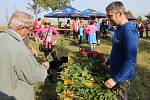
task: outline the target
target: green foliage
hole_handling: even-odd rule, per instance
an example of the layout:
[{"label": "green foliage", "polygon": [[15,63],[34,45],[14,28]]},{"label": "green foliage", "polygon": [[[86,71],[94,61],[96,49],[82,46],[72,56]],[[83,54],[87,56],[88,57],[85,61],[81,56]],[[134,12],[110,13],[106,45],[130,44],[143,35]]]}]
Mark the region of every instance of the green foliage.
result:
[{"label": "green foliage", "polygon": [[60,92],[63,88],[63,85],[61,81],[58,81],[57,84],[56,88],[56,92]]},{"label": "green foliage", "polygon": [[[85,57],[87,58],[81,57],[87,60],[84,61],[86,62],[80,62],[82,60],[76,60],[79,57],[76,57],[75,61],[77,62],[73,62],[66,64],[68,65],[64,65],[60,68],[64,69],[60,72],[59,80],[60,78],[60,81],[64,81],[64,88],[61,88],[62,90],[58,92],[57,92],[60,97],[65,97],[64,94],[65,96],[67,94],[68,97],[68,94],[67,92],[66,94],[63,92],[69,90],[73,91],[74,95],[74,97],[78,98],[80,100],[84,99],[85,100],[117,100],[118,96],[124,89],[124,87],[119,86],[112,89],[111,90],[106,88],[104,84],[104,81],[110,77],[108,69],[100,69],[100,65],[97,65],[97,63],[92,63],[91,65],[91,62],[97,61],[98,63],[98,59],[96,56],[93,56],[89,57]],[[68,83],[65,82],[65,79],[69,80],[68,81]],[[57,83],[57,87],[55,88],[59,87]],[[81,59],[80,56],[79,59]],[[78,62],[76,61],[80,61]],[[93,71],[94,69],[94,73]],[[98,70],[95,70],[96,69]]]},{"label": "green foliage", "polygon": [[50,9],[55,10],[62,7],[68,5],[66,4],[70,4],[71,1],[74,1],[72,0],[35,0],[39,5],[45,9],[47,9],[52,8]]}]

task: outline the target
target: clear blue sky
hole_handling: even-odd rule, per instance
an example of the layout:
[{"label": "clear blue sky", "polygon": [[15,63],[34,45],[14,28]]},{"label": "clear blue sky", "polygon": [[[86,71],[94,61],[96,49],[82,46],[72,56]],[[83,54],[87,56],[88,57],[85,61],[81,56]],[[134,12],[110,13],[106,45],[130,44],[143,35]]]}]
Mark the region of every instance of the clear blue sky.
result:
[{"label": "clear blue sky", "polygon": [[[30,13],[31,14],[32,14],[30,10],[27,10],[27,4],[28,2],[32,2],[32,0],[1,0],[0,3],[0,24],[3,24],[7,22],[6,17],[7,15],[8,17],[9,18],[12,13],[13,12],[17,9],[18,10],[22,10]],[[130,10],[136,17],[140,15],[141,16],[144,18],[144,15],[149,13],[150,11],[150,0],[118,0],[123,2],[127,10]],[[105,7],[110,3],[113,1],[117,1],[115,0],[75,0],[71,3],[72,5],[72,6],[82,11],[88,8],[89,8],[99,11],[103,13],[105,13]],[[40,17],[49,12],[47,11],[48,12],[44,12],[39,15]]]}]

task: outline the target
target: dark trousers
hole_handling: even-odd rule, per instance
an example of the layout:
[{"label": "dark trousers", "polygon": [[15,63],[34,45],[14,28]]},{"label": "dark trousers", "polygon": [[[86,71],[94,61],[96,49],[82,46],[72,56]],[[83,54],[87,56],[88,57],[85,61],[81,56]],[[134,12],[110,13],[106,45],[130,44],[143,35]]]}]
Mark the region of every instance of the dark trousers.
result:
[{"label": "dark trousers", "polygon": [[140,29],[139,32],[140,37],[143,37],[143,34],[144,30],[142,29]]},{"label": "dark trousers", "polygon": [[146,37],[149,37],[148,32],[149,30],[146,29]]},{"label": "dark trousers", "polygon": [[79,45],[83,43],[83,36],[80,36]]},{"label": "dark trousers", "polygon": [[66,30],[68,31],[64,31],[64,36],[68,36],[70,32],[71,31]]},{"label": "dark trousers", "polygon": [[100,40],[101,35],[100,31],[96,31],[96,37],[97,41]]},{"label": "dark trousers", "polygon": [[47,49],[44,53],[45,58],[46,57],[47,57],[50,53],[53,59],[54,60],[58,60],[57,54],[55,50],[54,51],[54,47],[50,47],[52,48],[47,48]]},{"label": "dark trousers", "polygon": [[73,33],[73,37],[74,39],[78,39],[78,32],[74,31]]}]

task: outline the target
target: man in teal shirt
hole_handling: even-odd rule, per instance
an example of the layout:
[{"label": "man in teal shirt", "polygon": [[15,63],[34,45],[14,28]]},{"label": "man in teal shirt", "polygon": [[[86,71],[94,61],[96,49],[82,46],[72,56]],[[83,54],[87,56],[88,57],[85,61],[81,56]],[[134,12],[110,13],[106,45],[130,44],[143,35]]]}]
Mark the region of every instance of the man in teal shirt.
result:
[{"label": "man in teal shirt", "polygon": [[[126,17],[125,13],[125,9],[123,3],[118,1],[114,2],[113,2],[107,6],[106,10],[108,18],[112,24],[117,26],[117,28],[115,31],[113,40],[112,45],[111,56],[110,54],[109,62],[110,68],[111,78],[106,81],[105,84],[107,88],[112,88],[116,85],[119,85],[128,82],[129,84],[129,81],[134,79],[135,75],[135,69],[136,61],[138,46],[138,34],[137,30],[134,25],[130,22],[128,20]],[[127,100],[127,91],[126,91],[123,97],[119,97],[122,98],[118,100]]]}]

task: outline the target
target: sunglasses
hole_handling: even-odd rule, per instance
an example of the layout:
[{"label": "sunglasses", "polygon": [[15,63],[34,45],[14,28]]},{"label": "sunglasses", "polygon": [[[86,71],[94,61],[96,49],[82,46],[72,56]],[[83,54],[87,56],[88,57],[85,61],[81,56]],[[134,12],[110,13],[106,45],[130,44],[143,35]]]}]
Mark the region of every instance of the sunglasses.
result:
[{"label": "sunglasses", "polygon": [[50,25],[50,23],[44,23],[44,25]]}]

